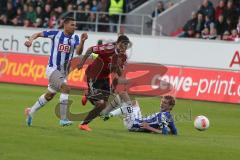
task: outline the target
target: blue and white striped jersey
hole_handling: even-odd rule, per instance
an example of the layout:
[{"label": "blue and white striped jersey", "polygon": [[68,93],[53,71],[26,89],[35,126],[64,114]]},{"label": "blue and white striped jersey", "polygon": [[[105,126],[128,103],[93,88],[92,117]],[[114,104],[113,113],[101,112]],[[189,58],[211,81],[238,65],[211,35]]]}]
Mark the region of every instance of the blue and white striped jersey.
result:
[{"label": "blue and white striped jersey", "polygon": [[149,123],[150,126],[157,129],[162,129],[162,133],[164,134],[168,134],[169,132],[169,128],[171,133],[176,135],[177,134],[177,130],[175,126],[174,121],[170,113],[171,112],[160,112],[153,114],[147,117],[144,117],[139,119],[135,119],[134,123],[132,127],[134,129],[136,129],[141,128],[141,124],[144,122]]},{"label": "blue and white striped jersey", "polygon": [[75,34],[74,34],[70,36],[64,35],[64,32],[62,31],[50,30],[52,31],[43,31],[43,36],[46,37],[50,38],[52,40],[51,53],[50,57],[49,58],[48,67],[50,67],[55,70],[57,69],[58,70],[64,73],[67,73],[68,71],[69,63],[73,56],[76,46],[80,44],[79,36]]}]

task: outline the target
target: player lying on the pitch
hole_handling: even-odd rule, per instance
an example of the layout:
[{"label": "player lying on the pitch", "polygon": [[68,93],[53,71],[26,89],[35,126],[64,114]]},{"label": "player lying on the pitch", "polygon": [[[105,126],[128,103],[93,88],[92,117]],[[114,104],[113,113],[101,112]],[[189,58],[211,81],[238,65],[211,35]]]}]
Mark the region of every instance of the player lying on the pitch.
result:
[{"label": "player lying on the pitch", "polygon": [[175,105],[175,98],[169,95],[165,96],[164,95],[161,101],[160,108],[160,112],[158,112],[146,117],[142,117],[142,116],[139,104],[136,100],[133,101],[132,102],[127,94],[128,93],[124,93],[120,95],[121,99],[121,107],[118,108],[108,113],[102,113],[105,114],[101,117],[105,120],[107,120],[111,117],[122,115],[124,115],[123,121],[125,126],[126,126],[129,131],[142,132],[151,132],[163,134],[165,135],[170,134],[177,135],[177,130],[175,126],[174,121],[170,112],[172,112],[171,111]]}]

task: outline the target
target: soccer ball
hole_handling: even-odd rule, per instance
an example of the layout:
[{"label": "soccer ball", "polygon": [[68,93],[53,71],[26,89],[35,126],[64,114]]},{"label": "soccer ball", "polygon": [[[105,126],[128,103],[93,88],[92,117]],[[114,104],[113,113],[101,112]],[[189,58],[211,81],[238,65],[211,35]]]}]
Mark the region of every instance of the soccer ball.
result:
[{"label": "soccer ball", "polygon": [[194,126],[197,130],[202,131],[203,131],[209,128],[210,123],[209,122],[208,118],[202,115],[198,116],[197,116],[194,121]]}]

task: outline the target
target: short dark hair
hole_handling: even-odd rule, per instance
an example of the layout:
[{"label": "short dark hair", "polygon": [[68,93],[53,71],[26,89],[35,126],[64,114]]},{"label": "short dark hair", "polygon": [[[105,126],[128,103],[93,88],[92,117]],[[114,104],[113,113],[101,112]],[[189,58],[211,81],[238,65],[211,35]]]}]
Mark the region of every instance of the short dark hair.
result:
[{"label": "short dark hair", "polygon": [[64,18],[63,24],[64,23],[65,24],[71,21],[77,21],[72,17],[68,17]]},{"label": "short dark hair", "polygon": [[130,43],[130,42],[129,38],[125,35],[120,35],[117,40],[117,43],[121,42],[125,42]]}]

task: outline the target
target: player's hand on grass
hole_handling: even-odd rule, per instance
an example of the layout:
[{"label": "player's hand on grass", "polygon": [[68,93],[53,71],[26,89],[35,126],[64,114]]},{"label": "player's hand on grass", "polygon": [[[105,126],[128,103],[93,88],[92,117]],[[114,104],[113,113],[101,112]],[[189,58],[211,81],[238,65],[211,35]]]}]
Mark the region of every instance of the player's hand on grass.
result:
[{"label": "player's hand on grass", "polygon": [[30,47],[32,45],[32,41],[30,40],[26,40],[28,41],[25,41],[24,45],[27,47]]},{"label": "player's hand on grass", "polygon": [[81,41],[84,41],[88,39],[88,34],[87,33],[83,33],[81,36]]}]

